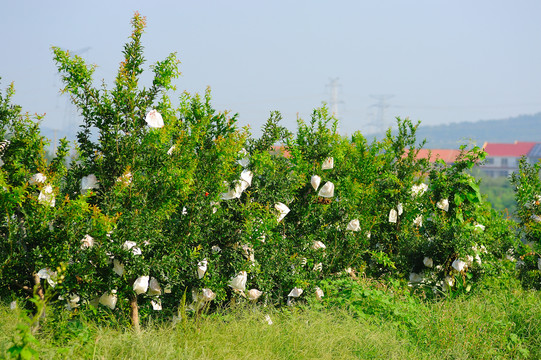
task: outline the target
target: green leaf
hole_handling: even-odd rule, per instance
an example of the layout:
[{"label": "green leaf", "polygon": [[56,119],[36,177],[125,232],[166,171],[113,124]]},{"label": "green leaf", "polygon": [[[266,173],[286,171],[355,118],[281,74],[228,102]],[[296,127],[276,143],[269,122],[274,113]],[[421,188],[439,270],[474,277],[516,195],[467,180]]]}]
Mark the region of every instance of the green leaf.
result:
[{"label": "green leaf", "polygon": [[7,350],[10,355],[11,353],[11,357],[18,358],[20,353],[21,353],[22,349],[21,347],[17,345],[14,345]]},{"label": "green leaf", "polygon": [[[482,198],[480,191],[479,185],[474,181],[477,181],[473,178],[470,178],[468,182],[468,184],[470,187],[475,193],[474,198],[471,198],[471,200],[469,196],[470,201],[475,202],[481,202]],[[475,196],[478,199],[474,200]]]},{"label": "green leaf", "polygon": [[38,352],[35,350],[29,347],[24,347],[21,351],[19,355],[21,359],[28,360],[35,358],[38,358]]},{"label": "green leaf", "polygon": [[459,222],[463,223],[464,222],[462,210],[459,208],[457,209],[456,210],[456,218]]}]

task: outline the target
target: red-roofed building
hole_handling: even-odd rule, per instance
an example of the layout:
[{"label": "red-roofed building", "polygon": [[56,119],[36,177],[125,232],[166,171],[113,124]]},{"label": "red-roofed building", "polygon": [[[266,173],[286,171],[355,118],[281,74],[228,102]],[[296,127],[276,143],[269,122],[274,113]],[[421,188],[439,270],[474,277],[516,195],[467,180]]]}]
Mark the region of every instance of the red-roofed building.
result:
[{"label": "red-roofed building", "polygon": [[429,160],[430,162],[434,162],[438,159],[442,159],[446,164],[453,164],[456,160],[457,156],[460,154],[460,150],[454,149],[420,149],[417,155],[417,159],[425,158]]},{"label": "red-roofed building", "polygon": [[287,150],[286,150],[285,146],[281,145],[273,145],[272,147],[271,154],[276,155],[281,155],[287,158],[290,158],[290,152]]},{"label": "red-roofed building", "polygon": [[519,159],[523,156],[529,156],[530,153],[538,143],[534,142],[520,142],[516,141],[515,143],[491,143],[485,142],[483,148],[487,155],[483,165],[479,165],[482,172],[491,177],[507,177],[512,173],[518,171]]}]

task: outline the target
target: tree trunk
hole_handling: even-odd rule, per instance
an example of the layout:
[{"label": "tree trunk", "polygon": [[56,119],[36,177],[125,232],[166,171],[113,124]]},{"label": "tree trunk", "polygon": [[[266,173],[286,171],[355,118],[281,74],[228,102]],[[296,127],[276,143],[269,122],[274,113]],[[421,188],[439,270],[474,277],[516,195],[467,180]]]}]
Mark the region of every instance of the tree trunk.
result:
[{"label": "tree trunk", "polygon": [[36,333],[40,327],[40,320],[45,319],[46,311],[46,307],[45,296],[43,288],[41,285],[41,281],[38,274],[34,273],[33,275],[33,279],[35,287],[35,293],[39,296],[40,303],[36,303],[36,313],[33,318],[32,333]]},{"label": "tree trunk", "polygon": [[44,293],[43,288],[41,285],[41,283],[40,278],[38,274],[34,273],[33,275],[34,285],[37,286],[37,290],[36,293],[39,297],[40,300],[44,300]]},{"label": "tree trunk", "polygon": [[130,306],[131,310],[130,313],[132,325],[136,333],[140,333],[140,327],[138,310],[137,295],[135,294],[131,297],[130,302]]}]

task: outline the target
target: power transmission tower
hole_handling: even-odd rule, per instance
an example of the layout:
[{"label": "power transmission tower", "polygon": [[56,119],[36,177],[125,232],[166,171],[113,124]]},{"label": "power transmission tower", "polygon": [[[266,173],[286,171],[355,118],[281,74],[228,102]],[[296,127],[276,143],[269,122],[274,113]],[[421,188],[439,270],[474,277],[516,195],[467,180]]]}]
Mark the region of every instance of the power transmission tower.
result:
[{"label": "power transmission tower", "polygon": [[[326,87],[330,87],[331,91],[330,96],[330,102],[329,102],[332,115],[338,120],[339,120],[339,116],[338,107],[339,104],[344,103],[338,99],[340,83],[338,82],[339,78],[332,78],[331,77],[330,82]],[[339,123],[338,121],[337,130],[339,133]]]},{"label": "power transmission tower", "polygon": [[[71,102],[70,96],[68,94],[64,94],[63,118],[61,123],[54,129],[54,135],[53,152],[56,152],[57,134],[59,132],[64,136],[68,136],[76,132],[77,126],[77,112],[75,106]],[[93,48],[89,47],[85,47],[75,50],[62,49],[68,51],[70,55],[75,56],[79,56],[87,52]],[[58,71],[55,75],[55,80],[53,86],[57,89],[59,86],[61,76]],[[56,107],[59,109],[58,100],[62,98],[62,94],[60,92],[59,95]]]},{"label": "power transmission tower", "polygon": [[[56,100],[56,109],[60,108],[58,103],[64,96],[64,107],[63,105],[64,114],[60,123],[57,123],[53,129],[54,135],[54,140],[52,146],[53,154],[56,154],[58,137],[59,132],[62,137],[66,137],[71,140],[75,140],[70,136],[76,133],[77,129],[77,111],[75,107],[71,102],[69,94],[62,95],[60,91]],[[84,54],[93,48],[89,46],[75,50],[61,49],[69,52],[69,55],[78,56]],[[57,90],[62,86],[62,82],[60,72],[56,72],[54,76],[53,87]]]},{"label": "power transmission tower", "polygon": [[387,101],[395,96],[393,95],[369,95],[373,98],[378,101],[370,107],[377,107],[377,112],[375,121],[372,124],[379,128],[381,132],[384,132],[386,127],[385,110],[391,106]]}]

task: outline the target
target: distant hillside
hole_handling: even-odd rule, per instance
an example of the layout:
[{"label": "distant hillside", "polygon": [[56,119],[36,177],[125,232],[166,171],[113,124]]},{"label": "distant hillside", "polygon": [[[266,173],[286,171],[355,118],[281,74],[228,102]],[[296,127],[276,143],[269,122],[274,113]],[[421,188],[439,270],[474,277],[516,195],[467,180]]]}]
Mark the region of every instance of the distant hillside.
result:
[{"label": "distant hillside", "polygon": [[[426,138],[427,142],[425,148],[441,148],[456,149],[463,144],[475,144],[481,147],[485,141],[496,142],[511,143],[517,141],[524,141],[541,142],[541,112],[533,115],[521,115],[516,117],[500,120],[485,120],[474,122],[467,122],[453,123],[446,125],[430,126],[426,126],[421,123],[417,133],[417,139],[421,140]],[[56,140],[65,136],[70,140],[75,140],[78,128],[73,127],[68,130],[58,130],[56,133]],[[42,127],[42,133],[51,140],[55,139],[55,131],[46,127]],[[367,137],[381,139],[383,134],[376,134]]]},{"label": "distant hillside", "polygon": [[516,117],[500,120],[486,120],[474,122],[470,122],[452,123],[447,125],[431,126],[424,126],[421,122],[417,134],[417,138],[427,140],[426,148],[457,148],[463,144],[475,144],[481,147],[485,141],[494,142],[511,143],[517,141],[524,141],[541,142],[541,113],[530,115],[521,115]]}]

